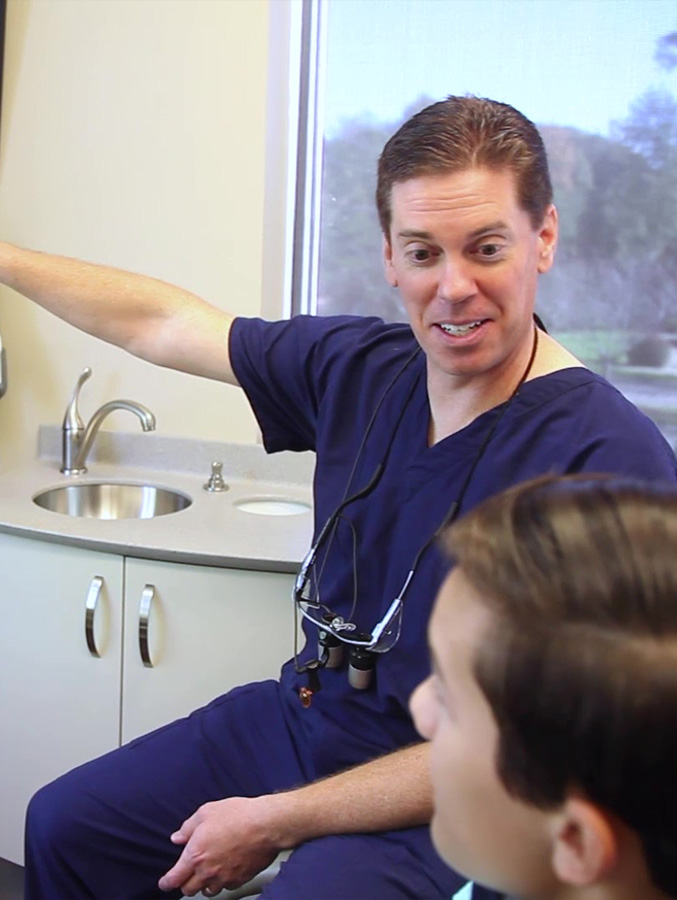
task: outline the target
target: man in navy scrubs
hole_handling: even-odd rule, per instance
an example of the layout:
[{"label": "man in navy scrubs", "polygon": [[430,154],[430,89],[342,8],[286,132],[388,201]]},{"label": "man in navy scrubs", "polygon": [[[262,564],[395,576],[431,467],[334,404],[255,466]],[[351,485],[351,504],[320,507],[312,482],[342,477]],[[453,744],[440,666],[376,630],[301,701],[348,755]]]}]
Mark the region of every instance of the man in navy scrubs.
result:
[{"label": "man in navy scrubs", "polygon": [[75,325],[152,362],[243,387],[258,419],[267,450],[314,450],[318,456],[314,485],[315,543],[297,581],[297,602],[305,618],[306,646],[282,671],[280,679],[235,690],[192,715],[65,775],[35,795],[27,816],[26,890],[28,898],[127,897],[208,894],[242,883],[271,862],[281,849],[296,848],[264,896],[288,900],[449,897],[465,882],[438,859],[429,838],[431,799],[426,746],[420,743],[408,709],[409,693],[428,673],[426,626],[433,601],[448,567],[435,545],[435,534],[448,522],[504,487],[545,472],[601,471],[675,481],[675,457],[653,424],[601,378],[588,370],[535,323],[536,281],[553,265],[558,226],[543,143],[535,127],[512,107],[487,100],[451,97],[413,116],[388,142],[380,159],[377,194],[386,278],[401,292],[410,323],[389,325],[371,317],[300,317],[276,323],[234,318],[184,290],[141,276],[0,244],[0,280]]}]

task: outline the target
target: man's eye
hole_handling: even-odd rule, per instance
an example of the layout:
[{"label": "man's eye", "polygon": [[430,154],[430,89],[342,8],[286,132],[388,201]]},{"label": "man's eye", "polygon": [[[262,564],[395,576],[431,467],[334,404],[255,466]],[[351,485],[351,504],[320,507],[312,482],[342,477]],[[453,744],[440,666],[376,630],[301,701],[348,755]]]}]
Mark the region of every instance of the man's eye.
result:
[{"label": "man's eye", "polygon": [[427,262],[431,259],[433,255],[430,249],[426,248],[415,248],[409,252],[409,256],[412,261],[419,263]]},{"label": "man's eye", "polygon": [[502,246],[496,243],[487,243],[481,245],[478,249],[479,254],[484,257],[489,258],[495,256],[501,252]]}]

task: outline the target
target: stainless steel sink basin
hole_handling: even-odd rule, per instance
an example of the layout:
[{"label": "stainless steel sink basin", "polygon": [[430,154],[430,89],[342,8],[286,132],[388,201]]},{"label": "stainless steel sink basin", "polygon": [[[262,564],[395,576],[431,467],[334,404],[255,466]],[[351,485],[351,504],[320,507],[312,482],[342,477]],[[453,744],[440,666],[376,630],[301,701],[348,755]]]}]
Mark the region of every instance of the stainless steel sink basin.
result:
[{"label": "stainless steel sink basin", "polygon": [[33,502],[44,509],[70,516],[110,520],[121,519],[145,519],[174,513],[184,509],[191,505],[191,498],[181,492],[146,484],[114,483],[100,483],[88,482],[69,484],[46,490],[33,497]]}]

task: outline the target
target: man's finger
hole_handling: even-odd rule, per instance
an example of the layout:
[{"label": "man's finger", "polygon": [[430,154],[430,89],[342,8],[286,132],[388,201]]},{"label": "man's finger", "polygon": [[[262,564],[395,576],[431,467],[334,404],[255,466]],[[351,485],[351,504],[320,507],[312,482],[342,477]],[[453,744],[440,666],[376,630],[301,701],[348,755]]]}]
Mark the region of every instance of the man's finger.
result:
[{"label": "man's finger", "polygon": [[214,896],[220,892],[221,888],[218,882],[214,879],[209,879],[194,873],[188,880],[179,886],[184,896],[194,896],[202,892],[206,896]]},{"label": "man's finger", "polygon": [[161,877],[158,883],[158,887],[162,890],[167,891],[172,890],[181,886],[188,881],[190,877],[194,874],[194,866],[186,860],[183,853],[176,864]]},{"label": "man's finger", "polygon": [[194,814],[183,822],[179,829],[170,835],[170,840],[174,843],[186,843],[195,829],[196,825],[196,814]]}]

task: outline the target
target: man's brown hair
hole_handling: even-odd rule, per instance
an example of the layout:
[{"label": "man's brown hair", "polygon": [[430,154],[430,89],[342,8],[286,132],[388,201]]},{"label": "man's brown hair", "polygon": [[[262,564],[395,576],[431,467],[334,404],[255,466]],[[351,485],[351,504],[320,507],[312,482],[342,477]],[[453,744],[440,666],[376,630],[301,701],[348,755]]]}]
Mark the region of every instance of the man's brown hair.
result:
[{"label": "man's brown hair", "polygon": [[552,200],[552,190],[546,153],[540,134],[532,122],[510,105],[488,99],[471,96],[450,96],[445,100],[430,105],[406,121],[385,145],[378,163],[376,202],[381,227],[386,239],[390,239],[391,213],[391,193],[394,184],[414,178],[481,167],[497,170],[506,169],[514,173],[519,206],[529,214],[533,228],[538,229]]}]

